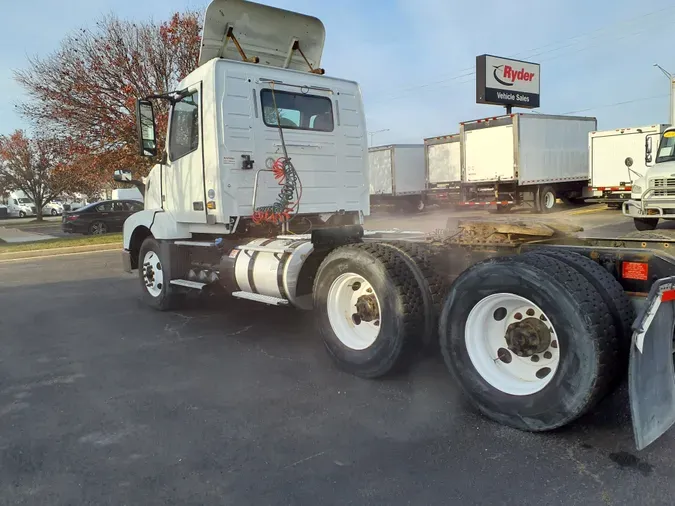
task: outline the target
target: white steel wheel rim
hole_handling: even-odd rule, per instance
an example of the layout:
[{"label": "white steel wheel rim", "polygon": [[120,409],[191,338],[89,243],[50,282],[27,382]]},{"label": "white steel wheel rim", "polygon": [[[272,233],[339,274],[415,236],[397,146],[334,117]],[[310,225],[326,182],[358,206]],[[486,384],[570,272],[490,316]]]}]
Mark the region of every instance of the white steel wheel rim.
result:
[{"label": "white steel wheel rim", "polygon": [[555,196],[553,193],[549,191],[544,196],[544,205],[546,209],[551,209],[554,207],[556,199],[555,200]]},{"label": "white steel wheel rim", "polygon": [[[560,343],[554,327],[545,313],[533,302],[523,297],[508,293],[498,293],[486,297],[478,302],[469,313],[465,328],[465,344],[470,359],[478,374],[489,384],[500,391],[510,395],[521,396],[531,395],[540,391],[549,384],[557,372],[560,361]],[[533,354],[537,359],[533,360],[532,356],[522,357],[516,354],[507,341],[507,331],[510,325],[520,323],[530,318],[540,320],[550,332],[550,343],[546,349]]]},{"label": "white steel wheel rim", "polygon": [[144,257],[142,268],[143,268],[143,277],[147,291],[152,297],[157,297],[161,294],[164,282],[163,277],[163,273],[160,260],[157,254],[153,251],[148,251]]},{"label": "white steel wheel rim", "polygon": [[[352,273],[344,273],[334,280],[329,289],[327,299],[327,308],[328,318],[333,331],[342,344],[353,350],[363,350],[369,348],[376,340],[380,331],[381,307],[374,289],[370,283],[362,276]],[[357,305],[361,301],[360,306],[367,300],[372,310],[372,314],[360,314]]]},{"label": "white steel wheel rim", "polygon": [[425,209],[425,205],[424,201],[419,201],[417,205],[418,212],[419,211],[423,211]]}]

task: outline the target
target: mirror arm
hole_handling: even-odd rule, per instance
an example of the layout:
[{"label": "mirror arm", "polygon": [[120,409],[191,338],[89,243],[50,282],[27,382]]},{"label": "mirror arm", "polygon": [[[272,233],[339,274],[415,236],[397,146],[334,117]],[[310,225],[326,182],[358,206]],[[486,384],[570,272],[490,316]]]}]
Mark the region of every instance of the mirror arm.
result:
[{"label": "mirror arm", "polygon": [[125,182],[128,183],[136,187],[141,193],[145,198],[145,184],[142,182],[138,180],[132,180],[134,179]]},{"label": "mirror arm", "polygon": [[167,100],[172,103],[172,105],[181,100],[191,93],[186,89],[182,89],[184,90],[177,91],[161,94],[156,94],[150,95],[143,97],[143,101],[144,100],[158,99]]}]

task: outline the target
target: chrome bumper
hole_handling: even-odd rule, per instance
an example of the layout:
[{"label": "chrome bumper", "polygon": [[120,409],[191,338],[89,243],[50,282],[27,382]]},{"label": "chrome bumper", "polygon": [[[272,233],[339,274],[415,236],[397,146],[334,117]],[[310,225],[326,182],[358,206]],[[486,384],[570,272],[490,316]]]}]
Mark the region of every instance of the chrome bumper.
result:
[{"label": "chrome bumper", "polygon": [[[668,214],[675,218],[675,196],[653,196],[654,192],[659,191],[671,191],[675,194],[675,186],[660,186],[658,187],[649,187],[642,193],[639,200],[635,200],[631,199],[623,203],[622,208],[623,215],[634,218],[658,218]],[[674,211],[670,213],[664,212],[665,209]]]}]

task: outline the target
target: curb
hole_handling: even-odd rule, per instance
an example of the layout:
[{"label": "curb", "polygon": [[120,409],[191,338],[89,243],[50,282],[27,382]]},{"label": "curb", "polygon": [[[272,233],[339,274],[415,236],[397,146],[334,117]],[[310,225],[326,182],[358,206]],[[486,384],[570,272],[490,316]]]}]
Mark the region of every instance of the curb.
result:
[{"label": "curb", "polygon": [[19,259],[39,258],[57,256],[71,254],[103,251],[118,250],[122,249],[122,243],[108,243],[104,244],[100,244],[84,246],[55,248],[48,248],[37,250],[30,250],[4,253],[0,253],[0,262]]}]

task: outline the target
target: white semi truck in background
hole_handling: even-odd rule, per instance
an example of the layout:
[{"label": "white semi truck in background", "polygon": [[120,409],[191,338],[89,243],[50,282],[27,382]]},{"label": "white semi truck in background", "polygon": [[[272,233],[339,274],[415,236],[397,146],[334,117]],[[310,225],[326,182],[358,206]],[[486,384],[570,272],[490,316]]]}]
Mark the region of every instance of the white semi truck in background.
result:
[{"label": "white semi truck in background", "polygon": [[525,204],[542,213],[550,212],[554,207],[558,198],[566,200],[580,199],[586,195],[589,175],[588,144],[588,134],[596,129],[597,123],[596,118],[534,114],[511,114],[461,123],[460,127],[462,166],[462,204],[471,206],[480,205],[492,206],[499,211],[507,211],[512,207]]},{"label": "white semi truck in background", "polygon": [[[130,216],[123,226],[123,265],[129,273],[136,269],[143,300],[158,311],[179,307],[186,296],[215,292],[267,304],[313,310],[318,333],[336,366],[361,377],[372,378],[403,370],[438,340],[446,364],[455,381],[484,415],[520,430],[545,431],[563,426],[592,409],[627,373],[637,448],[646,447],[675,423],[675,385],[672,358],[672,329],[675,322],[675,260],[665,247],[643,247],[644,238],[625,238],[620,242],[563,237],[560,225],[487,222],[462,224],[459,233],[433,236],[433,240],[400,240],[364,231],[364,219],[369,213],[367,129],[359,87],[355,82],[326,76],[320,66],[325,27],[317,18],[241,0],[213,0],[206,10],[199,66],[173,90],[136,101],[140,153],[158,160],[144,183],[145,209]],[[587,170],[588,158],[576,141],[594,128],[594,120],[557,119],[521,120],[515,116],[495,121],[496,130],[484,138],[465,125],[463,129],[486,153],[467,150],[471,177],[499,182],[506,176],[513,188],[552,155],[555,167],[568,168],[546,180],[544,188],[576,176],[576,164]],[[153,100],[167,100],[170,108],[166,146],[157,146]],[[552,139],[560,139],[558,149],[574,148],[568,165],[561,163]],[[130,171],[117,171],[116,181],[132,181]],[[536,180],[527,191],[541,197]],[[558,186],[561,193],[577,191],[575,186]],[[223,312],[231,309],[230,300],[222,300]]]},{"label": "white semi truck in background", "polygon": [[636,229],[640,231],[655,230],[660,220],[670,220],[675,219],[675,127],[667,127],[659,139],[655,134],[645,136],[644,151],[644,162],[647,168],[643,176],[638,178],[633,181],[630,200],[624,203],[622,209],[624,215],[633,218]]},{"label": "white semi truck in background", "polygon": [[431,204],[453,204],[459,202],[461,194],[461,184],[462,178],[461,161],[460,134],[452,134],[424,139],[425,157],[425,200]]},{"label": "white semi truck in background", "polygon": [[589,189],[592,193],[587,202],[601,202],[620,207],[623,202],[629,200],[632,188],[632,182],[636,179],[644,176],[649,168],[645,160],[645,146],[647,137],[652,137],[652,143],[654,150],[658,148],[659,139],[668,126],[664,124],[657,124],[639,127],[624,128],[602,131],[594,131],[589,134],[589,164],[590,170]]},{"label": "white semi truck in background", "polygon": [[422,211],[425,206],[424,194],[425,186],[424,145],[412,144],[398,144],[369,148],[368,153],[370,196],[370,204],[374,206],[385,205],[392,205],[399,209],[414,211]]}]

